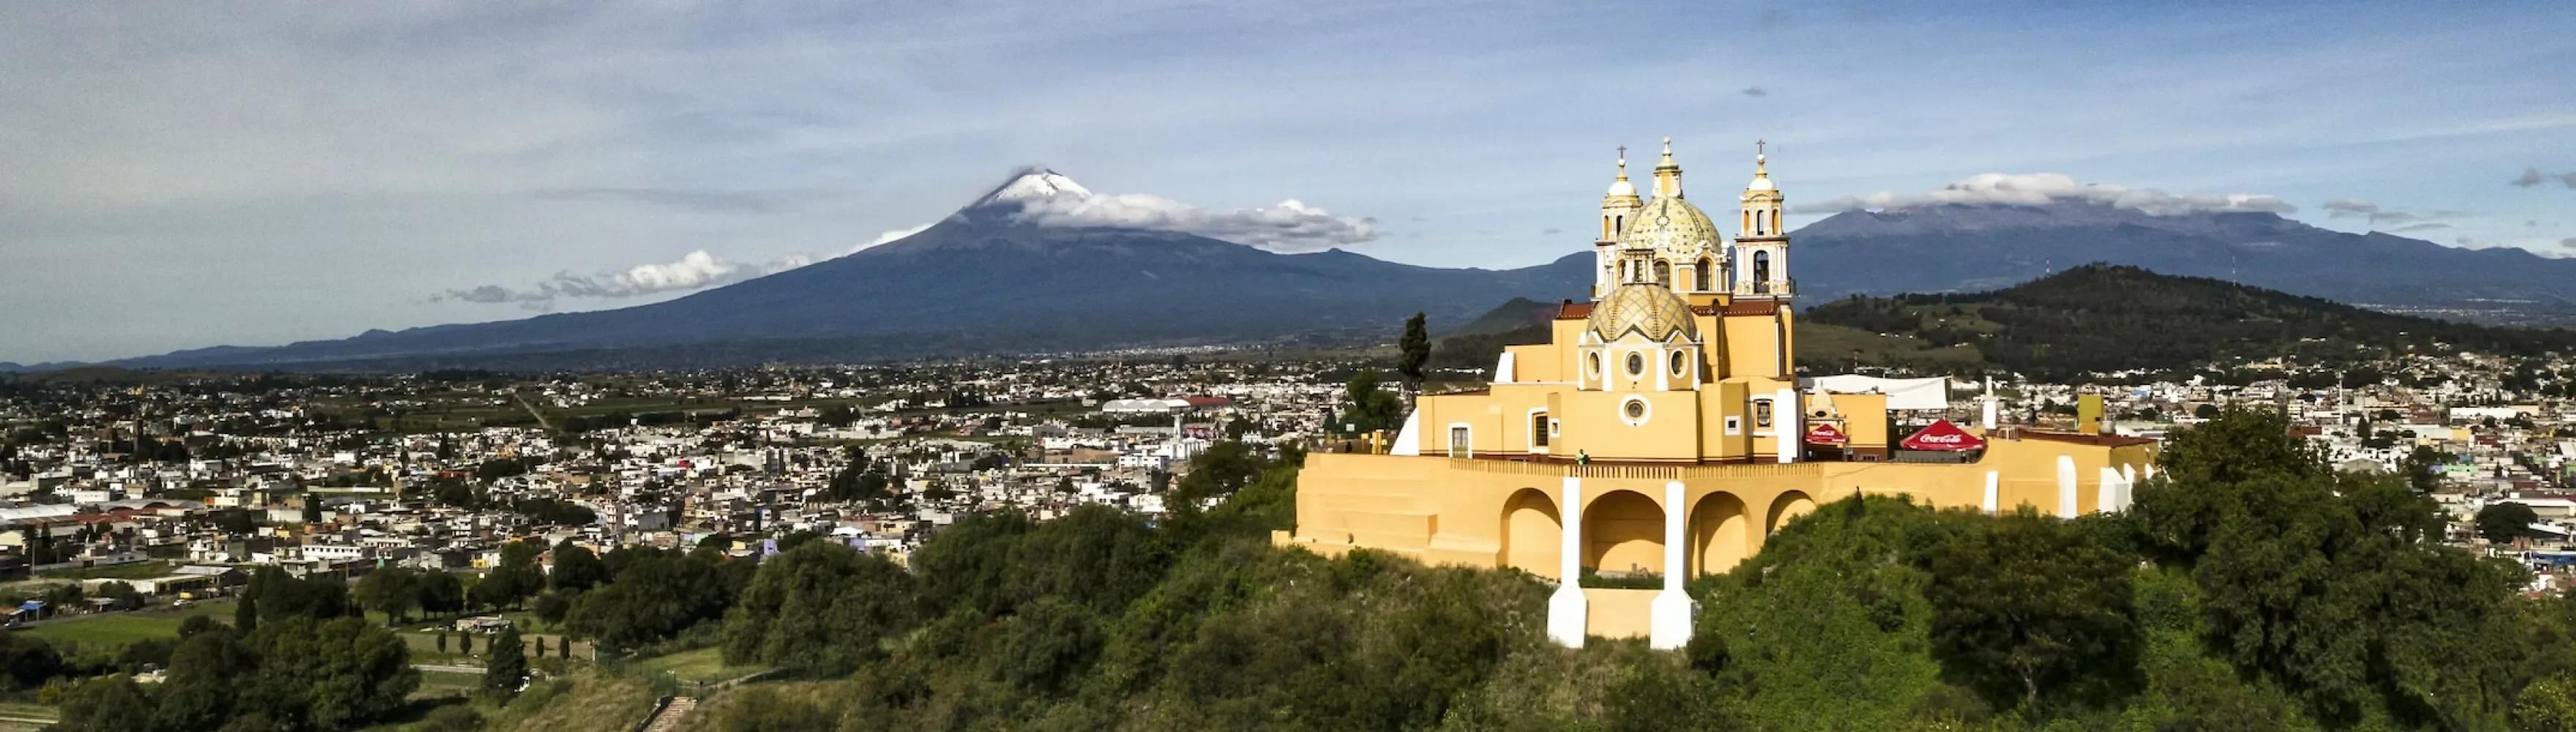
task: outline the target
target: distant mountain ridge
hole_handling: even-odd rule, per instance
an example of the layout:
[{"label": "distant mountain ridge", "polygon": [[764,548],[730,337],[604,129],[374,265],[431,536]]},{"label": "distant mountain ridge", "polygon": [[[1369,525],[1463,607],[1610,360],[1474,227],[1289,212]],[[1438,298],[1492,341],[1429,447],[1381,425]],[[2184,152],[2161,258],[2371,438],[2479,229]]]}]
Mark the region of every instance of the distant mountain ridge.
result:
[{"label": "distant mountain ridge", "polygon": [[[917,234],[842,257],[657,303],[507,321],[433,326],[268,347],[221,346],[108,362],[127,367],[384,370],[461,367],[620,369],[719,367],[777,361],[826,362],[952,355],[1078,351],[1125,347],[1372,339],[1391,334],[1406,313],[1425,311],[1438,331],[1500,335],[1470,321],[1513,297],[1541,304],[1585,296],[1592,279],[1590,247],[1571,241],[1567,255],[1547,264],[1501,271],[1403,265],[1341,250],[1288,255],[1192,234],[1142,228],[1042,223],[1031,213],[1093,194],[1056,170],[1019,170],[973,202]],[[2576,322],[2576,260],[2553,260],[2516,249],[2466,250],[2388,234],[2335,232],[2266,213],[2222,212],[2161,215],[2101,203],[2064,201],[2042,205],[1945,204],[1837,214],[1796,230],[1790,263],[1803,307],[1854,294],[1976,292],[2000,289],[2093,262],[2139,266],[2166,274],[2216,278],[2370,307],[2492,322]]]},{"label": "distant mountain ridge", "polygon": [[1877,212],[1847,210],[1799,229],[1794,235],[1792,266],[1808,304],[1852,294],[1967,292],[1996,289],[2093,262],[2139,266],[2170,275],[2207,277],[2379,308],[2508,323],[2576,323],[2576,260],[2546,258],[2518,248],[2462,249],[2384,233],[2355,234],[2315,227],[2266,212],[2220,212],[2159,215],[2105,204],[2069,201],[2040,205],[1943,204]]},{"label": "distant mountain ridge", "polygon": [[[1910,294],[1887,297],[1856,296],[1810,307],[1801,322],[1802,332],[1822,326],[1914,341],[1917,356],[1937,354],[1944,362],[1959,362],[1958,355],[1943,350],[1970,349],[1984,366],[2052,380],[2074,380],[2090,373],[2187,369],[2221,361],[2294,357],[2308,364],[2332,364],[2401,353],[2452,350],[2526,356],[2576,349],[2576,331],[2488,326],[2396,314],[2209,278],[2170,276],[2131,266],[2090,264],[2003,289],[1973,293]],[[1908,365],[1826,352],[1801,338],[1801,365],[1827,373],[1855,366]]]},{"label": "distant mountain ridge", "polygon": [[1505,298],[1528,297],[1551,301],[1583,292],[1590,282],[1589,251],[1546,265],[1507,270],[1449,269],[1391,263],[1338,249],[1308,254],[1283,254],[1186,233],[1123,227],[1039,225],[1023,215],[1028,207],[1060,197],[1089,197],[1089,190],[1050,169],[1026,169],[938,223],[903,239],[814,264],[665,301],[611,310],[543,315],[514,321],[433,326],[267,348],[218,347],[112,362],[133,367],[311,368],[396,370],[481,365],[533,368],[644,368],[736,365],[774,361],[847,361],[979,353],[1021,353],[1154,345],[1260,342],[1322,332],[1392,333],[1405,314],[1423,310],[1436,322],[1464,322]]}]

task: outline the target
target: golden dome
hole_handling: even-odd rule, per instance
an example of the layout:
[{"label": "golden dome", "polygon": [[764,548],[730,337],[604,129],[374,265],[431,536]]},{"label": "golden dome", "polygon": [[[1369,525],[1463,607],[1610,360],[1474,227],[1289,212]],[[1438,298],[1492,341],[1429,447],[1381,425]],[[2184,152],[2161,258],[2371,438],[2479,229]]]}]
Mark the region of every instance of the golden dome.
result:
[{"label": "golden dome", "polygon": [[1652,249],[1677,262],[1693,260],[1704,254],[1718,250],[1723,242],[1712,219],[1694,205],[1679,197],[1658,197],[1633,214],[1633,218],[1618,239],[1624,249]]},{"label": "golden dome", "polygon": [[1603,342],[1613,341],[1632,330],[1655,342],[1667,342],[1676,332],[1691,342],[1698,339],[1695,319],[1687,302],[1665,286],[1649,282],[1633,282],[1618,286],[1596,304],[1588,317],[1587,328]]}]

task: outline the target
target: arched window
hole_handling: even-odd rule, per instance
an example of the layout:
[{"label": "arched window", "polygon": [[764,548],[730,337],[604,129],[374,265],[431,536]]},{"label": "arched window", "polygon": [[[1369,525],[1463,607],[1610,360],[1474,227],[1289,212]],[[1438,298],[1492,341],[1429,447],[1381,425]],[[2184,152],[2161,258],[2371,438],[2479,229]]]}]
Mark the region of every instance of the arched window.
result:
[{"label": "arched window", "polygon": [[1694,290],[1703,292],[1712,291],[1712,286],[1714,264],[1712,260],[1704,257],[1697,263],[1694,275]]},{"label": "arched window", "polygon": [[1654,262],[1654,280],[1657,284],[1669,286],[1671,281],[1670,276],[1670,267],[1668,263],[1662,260],[1658,260]]},{"label": "arched window", "polygon": [[1755,232],[1758,236],[1767,233],[1767,212],[1755,212]]},{"label": "arched window", "polygon": [[1764,251],[1754,253],[1754,262],[1751,273],[1753,289],[1755,293],[1768,293],[1771,280],[1770,268],[1771,266],[1769,252]]}]

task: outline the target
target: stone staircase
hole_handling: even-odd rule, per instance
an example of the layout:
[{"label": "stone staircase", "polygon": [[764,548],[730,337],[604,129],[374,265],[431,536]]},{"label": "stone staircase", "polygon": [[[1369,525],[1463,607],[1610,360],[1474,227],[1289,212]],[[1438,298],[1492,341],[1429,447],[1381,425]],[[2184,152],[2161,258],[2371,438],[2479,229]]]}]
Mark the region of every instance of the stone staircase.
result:
[{"label": "stone staircase", "polygon": [[673,697],[659,707],[644,723],[638,726],[639,732],[672,732],[686,716],[697,704],[697,699],[690,697]]}]

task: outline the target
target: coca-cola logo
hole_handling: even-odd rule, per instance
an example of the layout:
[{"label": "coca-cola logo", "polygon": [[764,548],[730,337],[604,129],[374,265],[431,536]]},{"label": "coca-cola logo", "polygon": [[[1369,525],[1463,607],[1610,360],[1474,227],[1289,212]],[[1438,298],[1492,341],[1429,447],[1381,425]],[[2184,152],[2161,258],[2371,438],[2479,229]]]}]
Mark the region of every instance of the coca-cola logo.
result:
[{"label": "coca-cola logo", "polygon": [[1922,435],[1918,437],[1918,441],[1937,444],[1956,444],[1964,442],[1966,435],[1954,434],[1945,435]]}]

